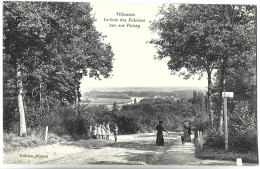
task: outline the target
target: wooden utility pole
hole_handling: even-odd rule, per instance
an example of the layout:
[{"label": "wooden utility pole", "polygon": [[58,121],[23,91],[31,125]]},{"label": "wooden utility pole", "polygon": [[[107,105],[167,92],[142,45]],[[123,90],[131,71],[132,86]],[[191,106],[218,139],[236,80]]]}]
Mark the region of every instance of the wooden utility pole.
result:
[{"label": "wooden utility pole", "polygon": [[224,117],[225,133],[225,149],[227,152],[228,148],[228,123],[227,118],[228,120],[227,111],[227,98],[233,98],[233,92],[225,92],[225,89],[224,92],[222,94],[224,98]]},{"label": "wooden utility pole", "polygon": [[199,134],[200,140],[200,147],[202,151],[203,148],[203,134],[201,130],[200,132],[200,136]]},{"label": "wooden utility pole", "polygon": [[224,118],[225,132],[224,131],[225,135],[225,149],[227,152],[228,148],[228,129],[227,114],[227,99],[228,98],[224,97]]}]

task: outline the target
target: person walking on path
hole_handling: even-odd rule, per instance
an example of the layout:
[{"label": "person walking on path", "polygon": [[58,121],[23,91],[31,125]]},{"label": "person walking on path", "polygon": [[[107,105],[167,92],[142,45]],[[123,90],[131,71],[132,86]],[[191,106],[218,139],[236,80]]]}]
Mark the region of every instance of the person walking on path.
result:
[{"label": "person walking on path", "polygon": [[109,139],[110,133],[109,121],[106,125],[106,139]]},{"label": "person walking on path", "polygon": [[163,127],[162,125],[163,121],[161,120],[159,120],[159,124],[156,126],[157,134],[156,145],[164,145],[163,131],[167,132],[168,133]]},{"label": "person walking on path", "polygon": [[188,122],[189,121],[184,121],[184,130],[183,128],[184,134],[184,142],[190,142],[191,140],[191,127]]},{"label": "person walking on path", "polygon": [[115,124],[114,133],[115,142],[117,142],[118,130],[118,128],[117,124]]}]

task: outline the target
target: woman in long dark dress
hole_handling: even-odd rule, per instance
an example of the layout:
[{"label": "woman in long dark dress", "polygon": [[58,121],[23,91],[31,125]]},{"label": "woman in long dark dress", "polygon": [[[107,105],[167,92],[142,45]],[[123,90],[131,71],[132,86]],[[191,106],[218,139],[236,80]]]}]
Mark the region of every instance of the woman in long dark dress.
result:
[{"label": "woman in long dark dress", "polygon": [[184,124],[184,130],[183,128],[184,134],[184,141],[186,142],[190,142],[191,140],[191,135],[190,137],[191,133],[191,128],[187,121],[185,121]]},{"label": "woman in long dark dress", "polygon": [[168,133],[162,126],[163,121],[159,121],[159,123],[156,127],[157,133],[156,145],[164,145],[163,131],[167,132]]}]

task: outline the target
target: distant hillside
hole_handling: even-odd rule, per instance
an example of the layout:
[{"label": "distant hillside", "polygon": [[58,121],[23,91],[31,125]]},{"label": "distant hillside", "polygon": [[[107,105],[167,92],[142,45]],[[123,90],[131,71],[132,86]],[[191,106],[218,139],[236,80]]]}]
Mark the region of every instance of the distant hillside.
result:
[{"label": "distant hillside", "polygon": [[116,98],[125,99],[129,99],[131,98],[128,94],[124,92],[112,91],[92,91],[88,92],[84,92],[83,94],[83,97],[94,98]]},{"label": "distant hillside", "polygon": [[[96,91],[96,90],[88,92],[85,92],[81,95],[83,95],[83,99],[92,98],[115,98],[126,99],[132,97],[154,98],[167,98],[184,99],[188,99],[192,97],[194,89],[195,91],[206,92],[200,89],[199,90],[194,88],[195,89],[185,88],[187,89],[175,88],[146,88],[146,90],[142,90],[143,88],[136,87],[135,90],[129,90],[121,91],[119,90],[123,90],[123,88],[119,88],[118,91],[114,91],[118,88],[112,88],[111,91],[106,90],[100,91]],[[126,88],[129,89],[131,88]]]},{"label": "distant hillside", "polygon": [[186,87],[180,86],[178,87],[90,87],[88,91],[84,91],[84,92],[93,91],[116,91],[120,92],[127,91],[152,91],[163,92],[167,92],[180,91],[189,90],[194,91],[192,90],[201,91],[205,91],[207,90],[206,87]]}]

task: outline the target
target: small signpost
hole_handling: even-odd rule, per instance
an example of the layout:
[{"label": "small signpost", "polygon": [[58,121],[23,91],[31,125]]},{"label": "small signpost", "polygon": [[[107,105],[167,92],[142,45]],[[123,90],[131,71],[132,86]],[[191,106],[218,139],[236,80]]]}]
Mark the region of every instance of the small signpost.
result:
[{"label": "small signpost", "polygon": [[222,96],[224,97],[224,116],[225,132],[225,149],[227,152],[228,148],[228,130],[227,115],[227,98],[233,98],[233,92],[224,92],[226,91],[222,92]]},{"label": "small signpost", "polygon": [[238,166],[243,166],[242,159],[243,158],[238,158],[236,159],[237,165]]},{"label": "small signpost", "polygon": [[46,126],[45,139],[46,143],[48,140],[48,126]]},{"label": "small signpost", "polygon": [[222,96],[225,98],[233,98],[233,94],[235,93],[232,92],[222,92]]}]

